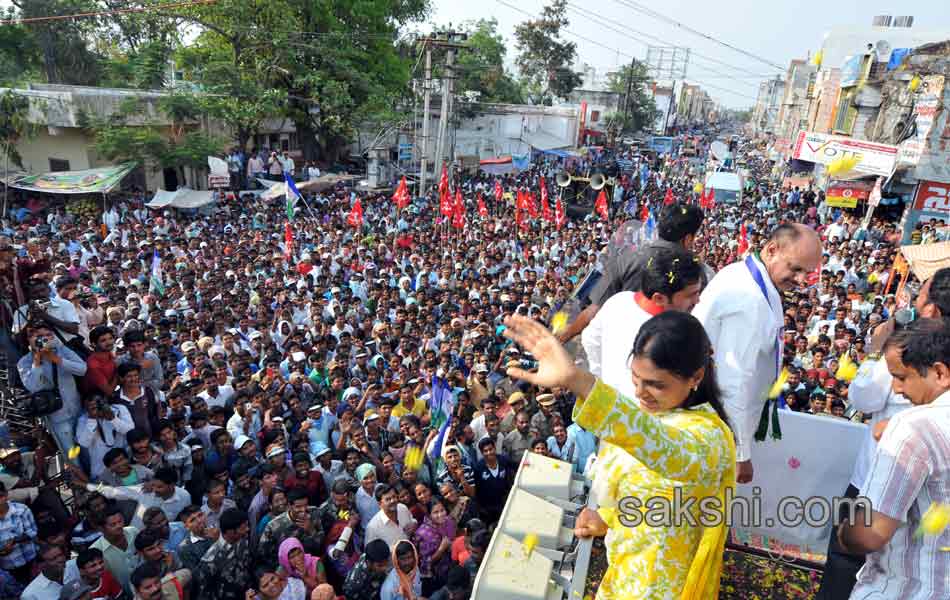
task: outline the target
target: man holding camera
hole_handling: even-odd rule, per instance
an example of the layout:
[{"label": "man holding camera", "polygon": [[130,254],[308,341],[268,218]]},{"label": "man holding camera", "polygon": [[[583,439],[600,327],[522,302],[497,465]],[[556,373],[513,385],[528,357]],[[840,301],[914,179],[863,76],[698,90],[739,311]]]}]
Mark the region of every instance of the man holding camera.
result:
[{"label": "man holding camera", "polygon": [[57,391],[62,399],[62,407],[45,417],[48,430],[53,434],[61,450],[64,454],[75,445],[74,426],[81,409],[79,393],[76,386],[75,376],[84,376],[87,364],[73,351],[60,343],[45,323],[27,325],[27,338],[30,352],[21,358],[18,363],[18,370],[24,387],[33,394],[46,390]]},{"label": "man holding camera", "polygon": [[88,452],[90,462],[92,478],[97,481],[106,467],[103,460],[107,452],[113,448],[127,448],[125,434],[133,428],[134,424],[131,415],[126,407],[120,404],[110,405],[100,394],[85,399],[85,411],[79,418],[76,428],[76,436],[78,444]]}]

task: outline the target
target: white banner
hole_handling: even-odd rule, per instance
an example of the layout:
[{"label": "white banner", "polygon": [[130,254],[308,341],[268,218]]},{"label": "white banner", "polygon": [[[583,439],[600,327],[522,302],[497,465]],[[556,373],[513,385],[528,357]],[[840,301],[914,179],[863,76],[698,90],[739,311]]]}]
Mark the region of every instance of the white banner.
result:
[{"label": "white banner", "polygon": [[898,147],[844,137],[812,132],[800,132],[793,149],[792,158],[827,165],[840,158],[855,156],[860,160],[853,170],[858,174],[889,177],[893,171],[898,152]]},{"label": "white banner", "polygon": [[782,524],[779,519],[794,520],[796,501],[801,506],[811,506],[811,518],[820,518],[820,502],[830,505],[834,497],[842,497],[849,484],[855,462],[865,439],[867,426],[847,420],[782,410],[779,414],[782,440],[767,439],[753,444],[752,455],[754,478],[753,483],[737,485],[737,499],[744,498],[750,503],[760,503],[758,524],[739,514],[733,504],[733,534],[735,541],[775,551],[801,555],[822,555],[826,553],[834,516],[829,514],[819,527],[816,523]]}]

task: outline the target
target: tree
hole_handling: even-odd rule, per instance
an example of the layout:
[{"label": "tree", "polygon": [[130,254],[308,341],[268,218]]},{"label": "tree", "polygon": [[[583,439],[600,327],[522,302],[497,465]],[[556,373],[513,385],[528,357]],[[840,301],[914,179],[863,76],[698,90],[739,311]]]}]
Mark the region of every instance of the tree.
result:
[{"label": "tree", "polygon": [[[0,28],[0,86],[13,87],[27,79],[34,78],[38,75],[41,64],[39,57],[40,53],[34,37],[25,27],[17,25],[5,25]],[[9,19],[16,18],[17,14],[11,6],[6,12],[0,12],[0,19]]]},{"label": "tree", "polygon": [[458,76],[454,89],[456,93],[477,92],[479,102],[509,103],[519,104],[524,102],[524,93],[519,83],[506,70],[504,65],[507,49],[504,38],[497,32],[498,23],[495,18],[466,23],[464,29],[468,34],[467,46],[457,54],[456,69]]},{"label": "tree", "polygon": [[[28,24],[24,28],[31,32],[42,57],[42,68],[47,81],[51,83],[94,85],[99,81],[102,69],[102,58],[95,50],[93,42],[98,39],[94,32],[99,24],[97,18],[49,20]],[[11,0],[13,5],[19,9],[19,17],[25,18],[93,12],[102,8],[93,0]]]},{"label": "tree", "polygon": [[3,157],[5,167],[11,163],[20,168],[23,167],[22,158],[17,149],[17,143],[24,138],[32,135],[34,128],[28,119],[30,107],[29,100],[23,96],[8,90],[0,96],[0,153]]},{"label": "tree", "polygon": [[539,19],[526,21],[518,25],[514,31],[520,53],[516,62],[534,100],[539,103],[551,104],[554,97],[566,98],[582,81],[581,74],[570,69],[576,58],[576,44],[561,40],[561,29],[569,24],[566,14],[566,0],[553,0],[551,4],[544,7]]},{"label": "tree", "polygon": [[92,133],[94,150],[103,158],[115,162],[149,160],[154,170],[173,168],[178,172],[179,182],[186,182],[185,167],[203,170],[207,165],[207,157],[221,153],[225,145],[223,141],[196,128],[195,120],[200,116],[202,108],[187,96],[172,94],[157,101],[157,109],[166,119],[147,119],[142,123],[141,115],[153,114],[147,104],[151,100],[139,98],[131,98],[123,103],[115,114],[102,118],[81,115],[82,126]]},{"label": "tree", "polygon": [[618,107],[619,117],[617,123],[619,127],[618,132],[635,132],[649,127],[655,122],[657,111],[656,104],[654,99],[648,90],[652,82],[645,63],[635,60],[629,65],[625,65],[618,71],[610,74],[608,78],[608,90],[621,94],[622,104]]}]

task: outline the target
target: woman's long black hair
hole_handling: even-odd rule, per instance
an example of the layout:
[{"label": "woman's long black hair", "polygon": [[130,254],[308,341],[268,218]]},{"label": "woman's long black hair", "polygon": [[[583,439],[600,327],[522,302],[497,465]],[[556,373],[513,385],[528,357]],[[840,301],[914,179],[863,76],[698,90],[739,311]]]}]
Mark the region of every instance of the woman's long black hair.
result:
[{"label": "woman's long black hair", "polygon": [[704,376],[697,389],[688,396],[681,408],[690,408],[708,402],[724,422],[729,426],[729,421],[724,409],[713,363],[711,343],[701,323],[694,317],[687,313],[673,310],[668,310],[653,317],[642,325],[635,340],[630,357],[648,358],[660,369],[670,372],[683,379],[691,377],[701,368],[705,368]]}]

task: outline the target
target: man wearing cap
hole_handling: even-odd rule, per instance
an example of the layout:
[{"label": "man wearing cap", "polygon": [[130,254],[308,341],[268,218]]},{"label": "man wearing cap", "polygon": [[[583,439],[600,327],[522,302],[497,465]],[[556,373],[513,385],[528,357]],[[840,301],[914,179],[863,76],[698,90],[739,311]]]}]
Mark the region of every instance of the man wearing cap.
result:
[{"label": "man wearing cap", "polygon": [[516,429],[516,417],[518,412],[525,409],[526,405],[526,396],[521,392],[515,392],[507,398],[508,410],[501,419],[499,424],[501,432],[506,435]]},{"label": "man wearing cap", "polygon": [[335,417],[325,414],[323,404],[319,399],[315,399],[313,403],[307,408],[307,419],[301,424],[298,435],[305,436],[312,456],[316,457],[316,452],[319,443],[328,448],[331,443],[331,435],[336,421]]},{"label": "man wearing cap", "polygon": [[554,407],[556,400],[554,394],[550,393],[539,394],[536,398],[540,410],[532,416],[530,423],[530,433],[537,438],[546,440],[553,435],[553,427],[552,418],[554,414]]},{"label": "man wearing cap", "polygon": [[343,475],[345,471],[345,467],[343,461],[332,458],[332,451],[327,445],[321,442],[318,442],[311,447],[311,455],[316,464],[315,470],[319,472],[327,489],[331,489],[337,479]]}]

